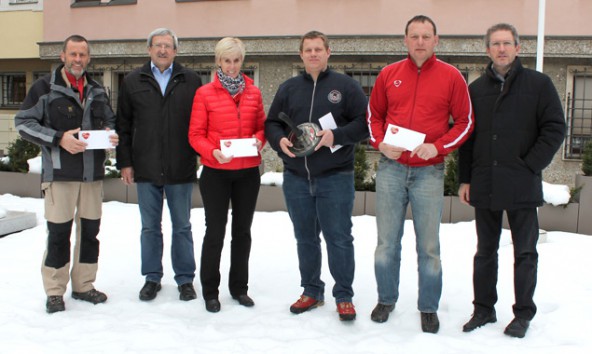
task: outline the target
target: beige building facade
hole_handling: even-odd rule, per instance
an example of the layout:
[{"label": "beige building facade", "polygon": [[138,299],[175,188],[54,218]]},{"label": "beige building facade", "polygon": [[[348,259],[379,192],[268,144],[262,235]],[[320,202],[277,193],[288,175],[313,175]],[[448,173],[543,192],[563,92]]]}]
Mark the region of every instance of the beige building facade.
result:
[{"label": "beige building facade", "polygon": [[[299,36],[314,28],[330,36],[332,51],[330,64],[334,69],[353,76],[369,94],[381,67],[407,56],[403,41],[405,23],[418,13],[430,16],[437,24],[440,43],[436,50],[438,58],[457,66],[470,83],[482,73],[487,62],[483,37],[487,28],[495,23],[506,22],[515,25],[521,35],[522,45],[521,57],[525,65],[532,68],[536,67],[538,0],[417,0],[413,1],[389,0],[119,0],[104,1],[46,0],[43,5],[42,38],[39,42],[37,55],[43,65],[57,65],[63,39],[75,32],[87,37],[92,44],[92,61],[89,71],[106,86],[116,108],[118,87],[125,74],[148,61],[146,37],[156,27],[167,27],[175,30],[180,38],[178,61],[197,71],[205,82],[210,81],[214,66],[213,49],[217,41],[224,36],[237,36],[245,41],[247,52],[244,68],[261,89],[266,107],[270,104],[279,84],[302,70],[298,50]],[[552,78],[562,98],[570,128],[566,143],[545,173],[545,181],[573,185],[573,176],[580,171],[581,144],[592,137],[592,1],[570,0],[547,0],[545,35],[544,72]],[[265,170],[279,170],[281,164],[274,152],[265,148]],[[26,82],[28,87],[35,76],[29,67]]]},{"label": "beige building facade", "polygon": [[40,75],[49,71],[50,63],[39,58],[39,44],[43,39],[43,0],[0,0],[0,33],[2,33],[2,44],[0,48],[0,153],[4,153],[8,143],[16,138],[17,134],[14,128],[14,115],[32,82]]}]

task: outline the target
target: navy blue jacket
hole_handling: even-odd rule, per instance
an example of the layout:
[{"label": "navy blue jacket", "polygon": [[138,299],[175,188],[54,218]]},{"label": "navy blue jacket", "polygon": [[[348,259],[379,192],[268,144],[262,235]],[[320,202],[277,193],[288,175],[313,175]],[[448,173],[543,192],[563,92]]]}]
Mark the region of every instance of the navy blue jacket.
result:
[{"label": "navy blue jacket", "polygon": [[[310,75],[305,73],[287,80],[280,85],[269,110],[265,126],[265,135],[271,147],[276,151],[283,161],[285,169],[297,175],[308,178],[341,171],[353,171],[354,155],[354,147],[356,143],[368,137],[368,129],[365,121],[367,106],[367,99],[360,85],[350,77],[328,69],[321,73],[315,83]],[[335,144],[344,146],[333,153],[327,147],[323,147],[309,156],[292,158],[284,154],[279,146],[279,142],[283,137],[287,137],[291,129],[277,117],[280,112],[287,114],[296,125],[307,122],[313,122],[320,126],[319,119],[331,111],[338,128],[333,130]]]}]

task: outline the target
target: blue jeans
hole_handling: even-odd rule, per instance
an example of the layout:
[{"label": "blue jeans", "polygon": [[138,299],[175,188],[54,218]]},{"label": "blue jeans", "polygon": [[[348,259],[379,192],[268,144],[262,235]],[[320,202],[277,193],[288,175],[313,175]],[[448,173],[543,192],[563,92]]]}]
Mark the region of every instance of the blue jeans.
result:
[{"label": "blue jeans", "polygon": [[193,282],[196,268],[190,219],[191,201],[193,183],[158,186],[150,183],[137,183],[138,200],[142,223],[141,240],[141,270],[147,281],[160,282],[163,275],[162,257],[163,253],[163,237],[161,225],[164,195],[166,194],[167,204],[169,208],[172,225],[171,259],[176,283],[180,285]]},{"label": "blue jeans", "polygon": [[416,250],[418,259],[419,283],[418,309],[422,312],[432,313],[437,312],[442,289],[442,273],[440,255],[439,230],[443,205],[443,164],[423,167],[410,167],[382,157],[378,167],[376,182],[376,214],[378,241],[375,253],[375,273],[378,291],[379,303],[393,305],[398,301],[401,257],[401,240],[403,235],[407,205],[411,204],[416,241]]},{"label": "blue jeans", "polygon": [[301,285],[304,289],[303,294],[318,300],[324,300],[324,283],[321,279],[322,254],[320,234],[322,230],[327,247],[329,269],[335,281],[333,293],[337,303],[344,302],[351,302],[354,294],[352,288],[355,266],[351,216],[353,208],[354,194],[353,172],[341,172],[309,179],[295,175],[288,171],[284,171],[283,189],[288,211],[293,224],[297,247],[301,280]]}]

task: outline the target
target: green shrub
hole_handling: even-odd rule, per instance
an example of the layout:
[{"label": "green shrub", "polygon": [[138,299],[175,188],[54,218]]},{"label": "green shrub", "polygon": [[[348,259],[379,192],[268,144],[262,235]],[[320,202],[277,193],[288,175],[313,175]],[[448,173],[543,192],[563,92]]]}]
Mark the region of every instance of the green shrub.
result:
[{"label": "green shrub", "polygon": [[359,191],[363,190],[364,184],[369,166],[366,156],[365,147],[360,144],[356,144],[354,152],[354,182],[355,190]]},{"label": "green shrub", "polygon": [[39,155],[40,151],[40,147],[19,137],[9,144],[7,150],[7,156],[9,157],[8,168],[9,171],[18,172],[28,172],[29,168],[27,161],[28,160],[35,157]]},{"label": "green shrub", "polygon": [[458,195],[459,184],[458,175],[458,152],[459,151],[455,150],[446,157],[445,164],[444,189],[444,195],[449,196],[454,196]]},{"label": "green shrub", "polygon": [[354,155],[354,186],[356,191],[375,191],[375,178],[368,178],[368,173],[370,166],[367,160],[366,151],[365,145],[361,144],[357,144],[355,148]]}]

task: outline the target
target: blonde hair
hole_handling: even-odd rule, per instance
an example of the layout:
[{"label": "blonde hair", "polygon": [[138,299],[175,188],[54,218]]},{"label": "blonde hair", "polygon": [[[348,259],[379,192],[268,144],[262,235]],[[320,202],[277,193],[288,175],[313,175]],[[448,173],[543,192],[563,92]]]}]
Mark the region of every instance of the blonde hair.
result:
[{"label": "blonde hair", "polygon": [[243,43],[240,39],[233,37],[225,37],[219,41],[216,45],[215,50],[215,61],[217,65],[222,58],[222,57],[229,54],[233,54],[240,53],[242,61],[244,60],[246,51],[245,52],[245,47]]}]

